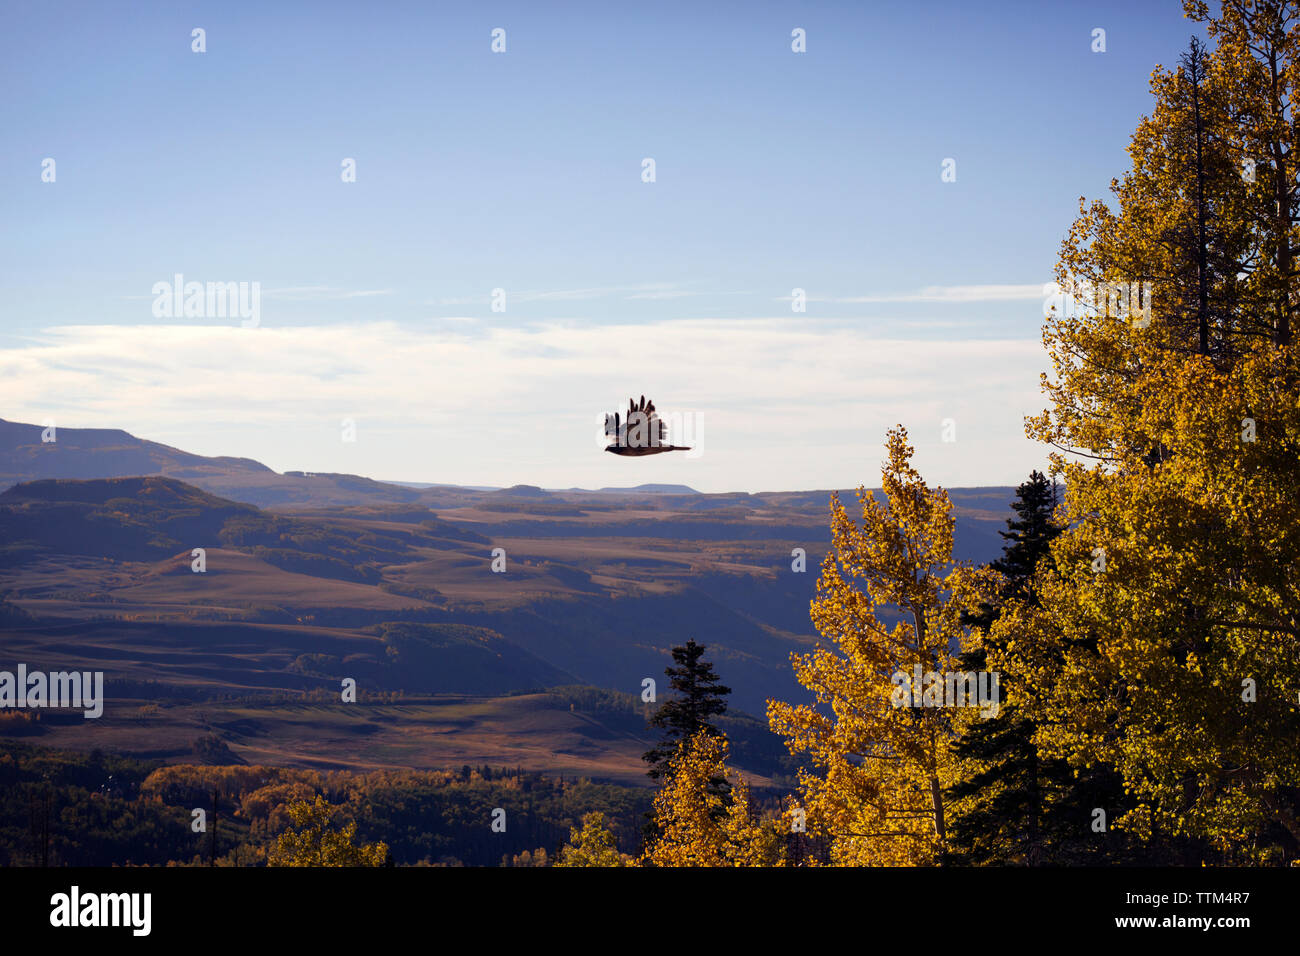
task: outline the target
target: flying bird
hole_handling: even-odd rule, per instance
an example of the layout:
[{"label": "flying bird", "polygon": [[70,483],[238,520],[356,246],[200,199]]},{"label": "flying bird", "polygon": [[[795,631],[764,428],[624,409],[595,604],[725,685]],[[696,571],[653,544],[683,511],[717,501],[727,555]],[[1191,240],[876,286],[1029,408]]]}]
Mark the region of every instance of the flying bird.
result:
[{"label": "flying bird", "polygon": [[666,443],[666,426],[656,413],[654,404],[642,395],[639,403],[630,398],[626,420],[621,420],[618,412],[605,416],[605,435],[612,439],[612,443],[606,446],[605,451],[621,456],[641,456],[673,451],[690,451],[690,446],[677,446]]}]

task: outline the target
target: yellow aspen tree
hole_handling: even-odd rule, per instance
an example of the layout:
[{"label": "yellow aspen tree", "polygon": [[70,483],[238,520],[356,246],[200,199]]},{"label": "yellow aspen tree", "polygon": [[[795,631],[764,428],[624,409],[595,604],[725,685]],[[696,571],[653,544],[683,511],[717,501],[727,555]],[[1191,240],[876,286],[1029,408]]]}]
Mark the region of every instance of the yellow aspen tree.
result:
[{"label": "yellow aspen tree", "polygon": [[[671,762],[666,784],[655,797],[654,812],[659,836],[642,859],[648,865],[671,867],[717,867],[781,865],[776,829],[757,820],[750,808],[748,785],[725,766],[730,748],[725,736],[702,731],[681,743]],[[731,783],[729,804],[711,783],[721,777]]]},{"label": "yellow aspen tree", "polygon": [[618,851],[614,834],[609,830],[603,812],[590,812],[583,817],[580,828],[572,828],[569,843],[562,849],[556,867],[620,867],[626,865],[625,857]]},{"label": "yellow aspen tree", "polygon": [[288,806],[292,826],[280,835],[269,860],[269,865],[293,867],[321,867],[383,866],[389,849],[385,843],[355,844],[356,823],[350,822],[337,832],[331,825],[331,818],[334,808],[317,794],[313,802],[295,801]]},{"label": "yellow aspen tree", "polygon": [[[792,659],[797,680],[815,696],[814,704],[769,701],[769,721],[773,731],[786,737],[792,754],[810,756],[813,766],[799,771],[800,790],[808,827],[829,838],[833,863],[851,865],[933,864],[942,861],[946,843],[944,789],[954,781],[955,761],[951,753],[955,709],[944,698],[947,687],[927,680],[923,689],[915,678],[924,674],[952,675],[962,635],[961,610],[987,591],[988,574],[956,565],[952,557],[954,518],[946,491],[929,489],[910,461],[914,452],[901,425],[889,432],[882,476],[883,498],[859,488],[860,525],[835,496],[831,503],[832,548],[823,563],[811,617],[826,645]],[[907,676],[912,693],[903,694],[900,675]]]},{"label": "yellow aspen tree", "polygon": [[[1043,330],[1054,372],[1043,381],[1053,407],[1029,421],[1030,433],[1055,447],[1054,467],[1065,479],[1064,519],[1071,527],[1054,542],[1052,567],[1039,583],[1040,609],[1012,608],[995,626],[1006,655],[990,664],[1015,673],[1045,752],[1084,767],[1105,763],[1118,769],[1137,805],[1117,822],[1141,834],[1168,833],[1208,842],[1224,854],[1236,854],[1272,827],[1300,842],[1300,541],[1300,371],[1291,338],[1292,314],[1299,300],[1293,250],[1298,209],[1292,101],[1300,94],[1300,40],[1295,3],[1227,4],[1208,30],[1219,46],[1203,54],[1197,71],[1159,72],[1153,81],[1157,107],[1133,137],[1133,168],[1116,187],[1117,212],[1097,202],[1086,208],[1064,244],[1057,279],[1078,275],[1120,285],[1148,275],[1161,276],[1144,315],[1057,309]],[[1200,136],[1206,170],[1177,159]],[[1256,162],[1232,177],[1212,173],[1245,157]],[[1191,3],[1189,13],[1208,18],[1204,4]],[[1213,224],[1201,230],[1206,208]]]}]

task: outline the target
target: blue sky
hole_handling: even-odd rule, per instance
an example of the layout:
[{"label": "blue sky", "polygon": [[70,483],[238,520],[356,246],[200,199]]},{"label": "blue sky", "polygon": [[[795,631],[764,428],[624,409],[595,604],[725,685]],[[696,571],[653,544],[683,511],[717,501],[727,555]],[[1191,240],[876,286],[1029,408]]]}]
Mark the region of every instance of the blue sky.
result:
[{"label": "blue sky", "polygon": [[[927,477],[948,485],[1016,483],[1045,453],[1023,437],[1022,415],[1039,409],[1041,294],[1081,195],[1098,198],[1127,166],[1125,145],[1149,103],[1149,71],[1174,60],[1196,27],[1171,3],[859,4],[129,4],[8,3],[0,15],[3,138],[0,155],[0,418],[115,427],[201,453],[253,456],[279,469],[350,471],[388,479],[560,487],[678,481],[709,491],[874,485],[886,427],[907,423]],[[700,455],[626,461],[600,454],[592,423],[632,393],[699,423]],[[258,328],[221,318],[159,318],[151,312],[155,282],[184,279],[260,283]],[[506,29],[506,53],[491,53],[491,30]],[[807,290],[807,312],[791,312],[793,288]],[[943,159],[956,159],[957,182],[940,182]],[[356,159],[356,183],[340,181],[343,158]],[[206,53],[191,52],[192,28],[206,30]],[[806,30],[807,53],[791,52],[793,28]],[[641,182],[644,157],[656,160],[656,182]],[[41,182],[43,159],[56,160],[56,182]],[[1106,30],[1106,53],[1090,51],[1096,27]],[[506,312],[490,310],[494,288],[506,290]],[[955,420],[956,442],[939,440],[944,418]],[[355,421],[356,442],[340,440],[342,420]]]}]

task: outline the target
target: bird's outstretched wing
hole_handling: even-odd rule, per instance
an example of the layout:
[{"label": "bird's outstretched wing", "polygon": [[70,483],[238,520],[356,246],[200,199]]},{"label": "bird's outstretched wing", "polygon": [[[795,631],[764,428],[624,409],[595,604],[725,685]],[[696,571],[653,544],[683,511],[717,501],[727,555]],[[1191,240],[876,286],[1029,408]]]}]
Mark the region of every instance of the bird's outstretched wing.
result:
[{"label": "bird's outstretched wing", "polygon": [[666,442],[666,426],[656,413],[653,401],[648,401],[643,394],[638,401],[629,398],[629,405],[626,428],[626,442],[633,447],[659,447]]}]

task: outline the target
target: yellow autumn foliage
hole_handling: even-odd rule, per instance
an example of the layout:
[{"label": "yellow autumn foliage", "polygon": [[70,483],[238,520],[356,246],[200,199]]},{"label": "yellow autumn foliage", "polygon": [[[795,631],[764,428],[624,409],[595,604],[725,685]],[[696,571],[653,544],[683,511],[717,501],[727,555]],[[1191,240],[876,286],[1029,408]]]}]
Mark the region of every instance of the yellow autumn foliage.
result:
[{"label": "yellow autumn foliage", "polygon": [[[1120,284],[1152,280],[1151,310],[1144,321],[1103,308],[1054,312],[1043,331],[1053,368],[1043,381],[1053,406],[1028,422],[1030,434],[1055,447],[1054,468],[1066,481],[1063,518],[1069,523],[1038,583],[1040,608],[1009,607],[995,626],[1006,651],[990,664],[1015,673],[1044,754],[1068,758],[1075,766],[1112,765],[1137,803],[1118,823],[1145,837],[1158,832],[1207,841],[1224,853],[1237,853],[1266,827],[1282,827],[1300,841],[1296,794],[1300,784],[1300,360],[1292,332],[1297,293],[1300,129],[1287,117],[1300,91],[1300,34],[1279,28],[1277,5],[1229,6],[1209,26],[1218,48],[1152,80],[1157,107],[1133,137],[1133,169],[1114,188],[1118,206],[1086,205],[1063,247],[1057,278]],[[1209,18],[1204,4],[1190,3],[1193,16]]]},{"label": "yellow autumn foliage", "polygon": [[[897,675],[955,671],[955,650],[964,635],[960,611],[990,589],[992,575],[953,564],[952,551],[954,518],[946,491],[929,489],[911,462],[913,451],[902,426],[890,431],[882,474],[883,498],[859,488],[859,524],[836,497],[832,501],[832,548],[823,563],[811,620],[827,644],[792,658],[797,680],[814,694],[814,704],[768,703],[772,731],[785,736],[792,754],[808,754],[814,767],[799,772],[800,790],[809,830],[830,839],[832,863],[847,865],[933,864],[941,860],[946,842],[944,791],[955,779],[955,762],[950,751],[955,709],[942,706],[896,706]],[[892,626],[881,617],[882,608],[895,615]]]},{"label": "yellow autumn foliage", "polygon": [[[759,822],[750,810],[748,785],[725,766],[730,747],[725,737],[703,731],[682,743],[670,763],[670,775],[654,800],[654,811],[660,837],[647,851],[640,862],[663,867],[716,867],[781,865],[776,827]],[[731,785],[729,803],[708,784],[716,778],[728,778]]]}]

